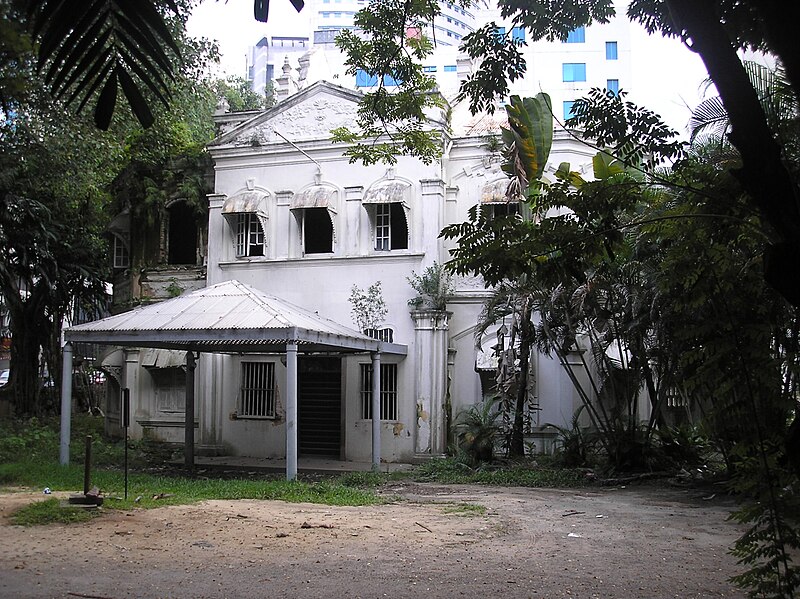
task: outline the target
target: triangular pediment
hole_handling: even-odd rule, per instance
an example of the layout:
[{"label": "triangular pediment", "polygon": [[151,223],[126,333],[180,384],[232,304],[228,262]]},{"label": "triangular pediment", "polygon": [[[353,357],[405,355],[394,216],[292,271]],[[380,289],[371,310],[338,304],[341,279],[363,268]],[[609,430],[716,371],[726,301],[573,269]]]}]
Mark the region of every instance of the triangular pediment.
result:
[{"label": "triangular pediment", "polygon": [[210,144],[210,148],[221,147],[256,147],[285,142],[284,138],[294,142],[330,138],[330,131],[335,128],[345,126],[352,126],[355,121],[359,102],[363,94],[323,81],[319,81],[240,125],[219,137]]}]

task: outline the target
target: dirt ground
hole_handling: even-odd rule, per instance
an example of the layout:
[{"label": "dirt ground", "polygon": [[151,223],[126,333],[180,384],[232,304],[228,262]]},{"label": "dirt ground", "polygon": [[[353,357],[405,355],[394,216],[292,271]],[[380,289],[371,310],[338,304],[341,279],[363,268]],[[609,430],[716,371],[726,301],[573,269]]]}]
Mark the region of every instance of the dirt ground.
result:
[{"label": "dirt ground", "polygon": [[[25,528],[9,524],[8,515],[14,508],[44,496],[21,492],[0,494],[0,597],[166,598],[257,597],[348,598],[419,597],[650,598],[743,597],[727,580],[739,570],[727,549],[741,531],[725,519],[733,505],[720,497],[704,498],[702,491],[647,487],[607,489],[551,490],[403,483],[383,491],[399,500],[386,505],[366,507],[336,507],[268,501],[211,501],[191,506],[171,506],[151,510],[109,511],[89,523]],[[484,505],[486,515],[460,506],[465,503]]]}]

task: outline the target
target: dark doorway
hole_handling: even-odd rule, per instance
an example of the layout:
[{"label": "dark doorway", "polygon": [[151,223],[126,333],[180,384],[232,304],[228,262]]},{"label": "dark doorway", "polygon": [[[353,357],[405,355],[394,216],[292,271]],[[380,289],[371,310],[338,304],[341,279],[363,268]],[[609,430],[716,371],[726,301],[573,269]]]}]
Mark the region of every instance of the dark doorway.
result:
[{"label": "dark doorway", "polygon": [[174,203],[168,208],[169,216],[168,247],[168,264],[183,265],[197,265],[197,250],[198,240],[197,219],[193,209],[186,201],[179,201]]},{"label": "dark doorway", "polygon": [[339,459],[341,454],[341,359],[337,357],[300,357],[298,361],[298,450],[300,455],[328,456]]}]

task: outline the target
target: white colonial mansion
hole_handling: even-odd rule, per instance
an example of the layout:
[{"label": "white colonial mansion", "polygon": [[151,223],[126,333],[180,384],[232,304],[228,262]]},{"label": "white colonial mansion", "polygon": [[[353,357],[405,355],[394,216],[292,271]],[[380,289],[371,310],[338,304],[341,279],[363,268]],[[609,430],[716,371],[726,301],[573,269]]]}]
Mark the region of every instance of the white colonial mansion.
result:
[{"label": "white colonial mansion", "polygon": [[[147,313],[152,329],[161,329],[156,343],[136,348],[136,310],[114,317],[122,331],[123,347],[107,354],[103,366],[111,373],[108,420],[112,428],[118,426],[118,399],[121,387],[131,390],[131,435],[177,442],[187,439],[200,451],[219,454],[282,458],[287,453],[287,434],[297,435],[298,454],[367,462],[374,454],[373,406],[380,404],[379,451],[381,461],[409,461],[446,452],[449,428],[460,411],[493,394],[495,334],[475,340],[475,327],[488,292],[480,279],[456,277],[444,310],[413,303],[416,294],[408,279],[448,260],[449,244],[438,236],[444,226],[466,220],[469,209],[513,211],[504,198],[508,180],[486,135],[498,126],[496,120],[460,118],[457,106],[449,128],[445,110],[431,116],[430,126],[442,132],[443,156],[430,164],[401,155],[393,166],[352,163],[343,155],[344,145],[331,143],[330,129],[353,123],[361,94],[321,80],[263,112],[219,114],[221,133],[209,146],[214,163],[214,193],[209,196],[204,289],[162,303],[179,312],[168,318],[164,311]],[[539,354],[532,359],[535,382],[530,399],[529,438],[545,451],[553,433],[542,429],[546,423],[566,425],[581,402],[561,364]],[[357,331],[349,298],[354,286],[363,290],[380,281],[387,315],[372,331]],[[556,132],[546,176],[565,160],[577,168],[590,166],[592,151],[563,131]],[[185,401],[185,351],[170,349],[199,325],[206,339],[198,348],[193,403]],[[317,329],[316,337],[290,351],[267,334],[275,322],[288,331]],[[249,341],[221,340],[238,326],[250,326]],[[373,365],[380,365],[380,401],[373,404]],[[379,339],[383,353],[377,363],[373,338]],[[227,310],[238,305],[235,324]],[[191,303],[198,292],[205,303]],[[292,318],[317,325],[299,325]]]}]

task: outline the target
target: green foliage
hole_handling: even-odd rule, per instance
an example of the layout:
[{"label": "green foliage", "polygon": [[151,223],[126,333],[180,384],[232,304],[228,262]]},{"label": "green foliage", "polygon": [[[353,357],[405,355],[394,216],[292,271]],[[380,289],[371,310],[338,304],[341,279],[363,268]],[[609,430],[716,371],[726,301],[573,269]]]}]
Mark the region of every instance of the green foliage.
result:
[{"label": "green foliage", "polygon": [[782,438],[773,437],[751,445],[742,444],[735,449],[734,456],[739,473],[733,485],[734,490],[744,496],[745,502],[730,518],[748,526],[747,532],[735,542],[731,552],[747,570],[731,579],[738,585],[749,590],[748,595],[754,597],[776,599],[795,596],[800,586],[800,568],[794,564],[792,559],[800,548],[800,497],[797,476],[786,468]]},{"label": "green foliage", "polygon": [[487,400],[478,405],[474,405],[460,411],[455,420],[455,427],[459,448],[469,459],[474,464],[493,461],[495,440],[500,431],[497,421],[502,413],[497,410],[497,400]]},{"label": "green foliage", "polygon": [[[435,91],[435,79],[423,72],[422,62],[432,51],[433,43],[421,33],[439,12],[439,4],[420,0],[402,1],[373,2],[367,10],[360,10],[353,19],[358,33],[344,29],[337,38],[336,44],[346,55],[347,74],[355,76],[359,70],[376,79],[376,88],[366,94],[360,104],[354,129],[340,128],[332,132],[334,141],[352,145],[344,152],[351,157],[351,162],[361,161],[365,164],[380,162],[395,163],[397,154],[417,156],[427,164],[441,156],[441,140],[439,134],[431,129],[428,124],[430,109],[442,109],[445,101]],[[397,88],[386,86],[387,77],[403,84]]]},{"label": "green foliage", "polygon": [[447,514],[456,515],[466,517],[484,517],[487,513],[487,508],[483,505],[471,503],[460,503],[456,504],[445,505],[443,511]]},{"label": "green foliage", "polygon": [[456,101],[467,99],[472,113],[486,112],[490,114],[494,113],[498,100],[507,97],[510,89],[509,84],[523,77],[526,71],[526,64],[519,48],[522,42],[514,39],[510,31],[500,36],[495,22],[491,22],[465,36],[460,47],[471,58],[482,65],[482,68],[470,73],[462,84]]},{"label": "green foliage", "polygon": [[[260,479],[197,478],[174,476],[161,476],[139,472],[129,474],[129,486],[128,501],[122,499],[124,484],[123,473],[118,470],[96,469],[92,474],[92,484],[98,486],[105,496],[104,508],[130,509],[134,507],[151,508],[166,505],[177,505],[213,499],[256,499],[314,503],[332,505],[372,505],[384,502],[374,492],[336,481],[326,480],[311,482],[277,480],[267,477]],[[48,485],[53,491],[73,491],[83,487],[83,467],[76,465],[65,467],[53,462],[45,463],[41,462],[17,462],[0,464],[0,484],[19,486],[29,486],[39,490]]]},{"label": "green foliage", "polygon": [[[145,96],[149,93],[166,105],[171,91],[167,82],[174,78],[174,58],[180,57],[180,50],[164,17],[154,3],[148,0],[129,0],[125,2],[109,2],[102,11],[91,3],[75,5],[46,0],[31,1],[27,15],[29,26],[38,43],[38,69],[55,97],[65,99],[68,105],[78,99],[78,112],[95,98],[94,121],[100,129],[108,129],[115,108],[118,90],[120,86],[129,106],[143,127],[149,127],[155,121],[148,101]],[[178,8],[174,0],[166,3],[171,11],[177,15]]]},{"label": "green foliage", "polygon": [[365,332],[368,329],[375,329],[385,320],[387,312],[386,304],[383,298],[380,281],[377,281],[364,290],[353,284],[349,300],[351,307],[351,315],[359,331]]},{"label": "green foliage", "polygon": [[545,426],[555,428],[558,432],[559,437],[555,454],[557,462],[565,467],[579,467],[588,465],[597,440],[595,435],[592,431],[584,430],[580,422],[580,416],[586,406],[580,406],[573,414],[569,428],[547,423]]},{"label": "green foliage", "polygon": [[36,501],[13,512],[10,517],[11,521],[16,525],[27,526],[54,524],[69,524],[86,522],[100,515],[98,509],[88,509],[76,507],[62,506],[60,501],[54,497],[49,499]]},{"label": "green foliage", "polygon": [[448,298],[454,290],[451,277],[444,266],[435,262],[420,275],[413,271],[411,276],[406,279],[418,295],[410,300],[409,305],[422,309],[445,310]]},{"label": "green foliage", "polygon": [[551,150],[553,135],[551,99],[546,93],[540,93],[534,97],[521,99],[517,96],[511,96],[510,101],[506,106],[509,127],[501,129],[504,146],[502,170],[512,179],[508,194],[511,199],[520,199],[534,201]]},{"label": "green foliage", "polygon": [[466,456],[430,460],[419,466],[412,473],[412,479],[424,482],[437,482],[445,484],[479,484],[544,488],[566,488],[586,485],[588,481],[583,470],[551,467],[538,465],[534,462],[515,462],[511,464],[482,464],[476,468],[470,465]]},{"label": "green foliage", "polygon": [[621,91],[617,94],[609,94],[598,88],[592,88],[587,97],[576,100],[572,108],[573,116],[566,122],[566,126],[582,128],[585,139],[602,148],[609,148],[614,157],[626,165],[635,166],[644,163],[651,169],[666,159],[672,161],[682,158],[685,151],[685,142],[675,139],[679,134],[663,123],[659,115],[648,109],[625,100],[626,92]]},{"label": "green foliage", "polygon": [[255,92],[252,88],[250,82],[241,77],[231,76],[223,80],[218,80],[214,83],[216,96],[225,102],[229,111],[234,112],[257,110],[263,110],[274,106],[276,102],[274,95],[273,83],[269,82],[263,95]]},{"label": "green foliage", "polygon": [[[47,463],[58,459],[60,446],[59,421],[54,418],[34,418],[6,421],[0,421],[0,463],[22,462],[36,462]],[[113,441],[106,439],[103,430],[103,418],[82,413],[73,415],[71,426],[71,460],[76,463],[82,463],[85,447],[85,437],[91,435],[93,439],[92,448],[92,463],[96,466],[121,465],[124,446],[121,441]]]}]

